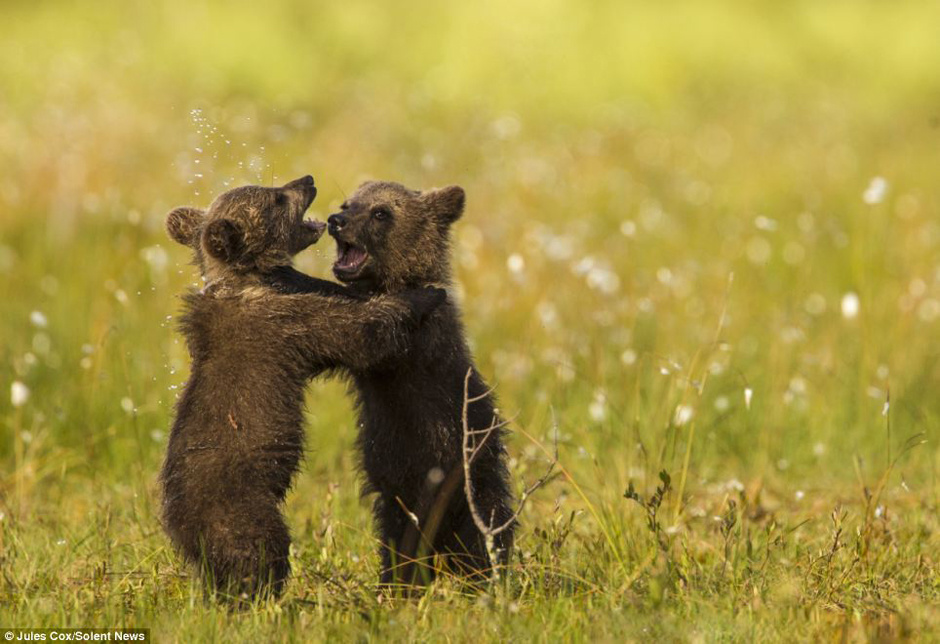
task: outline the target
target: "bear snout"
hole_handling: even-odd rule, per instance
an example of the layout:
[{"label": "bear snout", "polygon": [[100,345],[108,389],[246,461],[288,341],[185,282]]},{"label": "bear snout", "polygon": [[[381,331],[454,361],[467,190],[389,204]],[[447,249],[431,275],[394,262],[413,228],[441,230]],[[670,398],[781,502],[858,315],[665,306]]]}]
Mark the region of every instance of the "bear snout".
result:
[{"label": "bear snout", "polygon": [[333,214],[328,217],[328,222],[330,234],[334,235],[345,227],[348,222],[347,217],[342,214]]}]

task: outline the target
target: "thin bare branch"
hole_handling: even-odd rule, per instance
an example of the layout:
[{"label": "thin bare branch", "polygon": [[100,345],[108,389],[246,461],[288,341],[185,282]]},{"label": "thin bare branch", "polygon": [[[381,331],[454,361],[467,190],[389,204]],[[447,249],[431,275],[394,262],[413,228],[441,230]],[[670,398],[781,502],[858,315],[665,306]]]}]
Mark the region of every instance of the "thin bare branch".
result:
[{"label": "thin bare branch", "polygon": [[488,396],[495,391],[495,387],[491,387],[481,394],[467,399],[468,403],[477,402],[484,399]]},{"label": "thin bare branch", "polygon": [[484,430],[474,430],[464,433],[471,435],[484,434],[483,439],[477,443],[475,447],[470,452],[468,461],[472,464],[480,450],[484,447],[490,435],[495,431],[507,426],[516,419],[518,415],[508,419],[497,423],[498,417],[494,416],[490,426]]},{"label": "thin bare branch", "polygon": [[[492,432],[508,425],[512,420],[500,420],[495,416],[489,428],[482,430],[471,430],[469,426],[468,411],[470,403],[481,400],[491,393],[491,389],[481,396],[469,397],[469,382],[472,372],[472,367],[465,376],[462,415],[463,437],[463,461],[465,493],[472,518],[477,528],[484,536],[489,545],[493,542],[494,537],[508,529],[516,522],[530,496],[550,479],[558,460],[557,438],[558,432],[554,411],[552,407],[554,453],[554,457],[549,464],[544,475],[530,485],[526,487],[521,496],[517,508],[507,520],[498,526],[494,526],[495,516],[491,516],[489,524],[482,517],[475,503],[471,473],[472,462]],[[471,437],[484,433],[483,439],[471,447]]]}]

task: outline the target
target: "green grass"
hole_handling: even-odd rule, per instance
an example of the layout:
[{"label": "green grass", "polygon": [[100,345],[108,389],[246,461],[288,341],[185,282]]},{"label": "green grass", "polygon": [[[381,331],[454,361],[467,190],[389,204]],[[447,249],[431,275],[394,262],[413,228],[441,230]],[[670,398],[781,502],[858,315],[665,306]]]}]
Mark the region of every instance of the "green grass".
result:
[{"label": "green grass", "polygon": [[[357,639],[462,640],[779,640],[936,638],[940,624],[938,482],[940,410],[940,195],[936,180],[940,106],[940,5],[920,2],[416,3],[136,2],[5,2],[0,43],[0,337],[0,626],[148,627],[160,641]],[[322,218],[366,177],[392,178],[418,188],[460,183],[468,192],[468,212],[456,227],[455,262],[469,335],[481,370],[495,384],[506,416],[519,415],[509,445],[517,490],[544,470],[557,418],[561,475],[534,496],[523,512],[516,556],[503,584],[472,597],[443,580],[419,600],[391,602],[376,595],[377,556],[353,449],[356,422],[342,382],[315,382],[309,390],[308,457],[286,508],[294,535],[294,574],[284,599],[236,613],[206,602],[160,531],[156,482],[178,387],[186,379],[187,355],[169,317],[179,309],[177,295],[197,279],[185,251],[164,237],[163,216],[175,204],[203,205],[228,183],[284,181],[311,171],[322,190],[312,210]],[[327,276],[334,250],[327,241],[298,259],[303,271]],[[14,381],[29,387],[29,400],[14,408],[10,394]],[[882,199],[862,199],[876,176],[888,182]],[[650,502],[664,469],[672,478],[659,506]]]}]

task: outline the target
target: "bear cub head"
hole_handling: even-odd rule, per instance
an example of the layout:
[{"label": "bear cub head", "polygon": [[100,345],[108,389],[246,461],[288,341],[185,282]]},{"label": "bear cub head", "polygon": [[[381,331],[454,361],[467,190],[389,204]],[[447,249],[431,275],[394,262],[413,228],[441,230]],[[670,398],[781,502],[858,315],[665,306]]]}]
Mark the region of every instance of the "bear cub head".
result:
[{"label": "bear cub head", "polygon": [[293,256],[319,240],[326,228],[326,224],[303,218],[318,193],[313,178],[308,175],[279,187],[245,186],[232,189],[218,196],[206,210],[186,206],[176,208],[167,215],[166,226],[170,237],[179,243],[192,248],[204,276],[210,281],[223,277],[232,277],[266,271],[291,264]]},{"label": "bear cub head", "polygon": [[337,243],[337,259],[333,267],[334,274],[341,281],[368,289],[395,292],[403,289],[432,285],[447,285],[450,280],[450,226],[464,213],[465,191],[458,186],[425,191],[411,190],[396,182],[365,182],[341,205],[341,211],[328,217],[329,231]]}]

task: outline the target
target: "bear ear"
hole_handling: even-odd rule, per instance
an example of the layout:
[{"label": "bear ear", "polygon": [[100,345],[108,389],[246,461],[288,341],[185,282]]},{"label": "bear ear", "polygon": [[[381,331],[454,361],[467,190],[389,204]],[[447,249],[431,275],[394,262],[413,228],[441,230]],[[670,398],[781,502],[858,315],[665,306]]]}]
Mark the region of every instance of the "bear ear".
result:
[{"label": "bear ear", "polygon": [[243,232],[240,226],[232,220],[223,218],[212,221],[207,225],[203,234],[203,245],[208,254],[218,260],[228,263],[235,263],[245,251],[245,241]]},{"label": "bear ear", "polygon": [[197,239],[197,232],[203,221],[205,214],[203,210],[191,207],[185,206],[173,209],[166,217],[166,228],[169,235],[173,240],[185,246],[192,247]]},{"label": "bear ear", "polygon": [[454,185],[443,188],[431,190],[423,194],[422,197],[430,206],[433,213],[443,223],[450,224],[459,219],[463,213],[466,199],[464,190],[459,186]]}]

